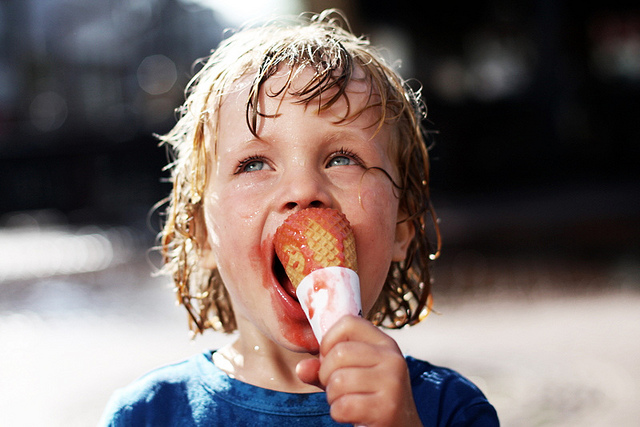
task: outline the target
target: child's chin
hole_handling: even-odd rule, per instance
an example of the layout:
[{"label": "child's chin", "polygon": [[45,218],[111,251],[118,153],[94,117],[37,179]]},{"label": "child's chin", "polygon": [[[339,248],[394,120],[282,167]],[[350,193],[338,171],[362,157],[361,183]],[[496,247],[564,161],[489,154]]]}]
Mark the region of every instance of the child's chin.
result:
[{"label": "child's chin", "polygon": [[299,351],[303,353],[307,353],[311,355],[317,356],[318,355],[320,351],[320,347],[315,337],[313,337],[309,340],[309,344],[301,348],[300,349]]},{"label": "child's chin", "polygon": [[316,340],[316,343],[314,347],[305,349],[307,353],[312,354],[310,355],[317,356],[319,353],[319,346]]},{"label": "child's chin", "polygon": [[294,352],[301,353],[308,353],[312,355],[317,355],[319,352],[319,345],[310,327],[303,330],[292,331],[284,336],[285,340],[289,342],[284,346]]}]

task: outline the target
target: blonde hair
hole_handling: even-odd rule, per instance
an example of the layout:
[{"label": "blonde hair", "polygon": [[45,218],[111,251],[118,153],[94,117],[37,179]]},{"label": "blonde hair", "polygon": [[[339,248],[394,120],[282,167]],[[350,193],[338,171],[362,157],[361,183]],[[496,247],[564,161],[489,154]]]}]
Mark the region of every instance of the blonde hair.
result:
[{"label": "blonde hair", "polygon": [[[253,76],[246,112],[247,125],[252,132],[256,133],[256,120],[259,115],[257,99],[266,81],[278,70],[286,66],[289,71],[288,83],[279,91],[267,96],[277,96],[286,90],[293,91],[289,84],[298,70],[311,68],[313,76],[302,89],[292,92],[304,104],[317,99],[321,110],[329,108],[342,97],[346,97],[345,88],[355,79],[354,70],[363,70],[369,85],[371,95],[376,94],[376,102],[365,107],[380,106],[381,115],[377,125],[390,124],[394,130],[391,143],[400,182],[394,182],[388,172],[378,168],[374,168],[386,174],[398,190],[400,207],[414,227],[415,236],[408,248],[406,261],[392,263],[382,291],[368,317],[374,324],[389,328],[398,328],[419,322],[430,311],[430,263],[439,255],[440,237],[435,213],[431,205],[428,186],[429,166],[425,133],[421,123],[426,114],[419,92],[412,90],[369,44],[367,40],[353,35],[341,14],[333,9],[317,15],[307,15],[244,28],[223,41],[188,85],[186,101],[179,110],[179,121],[169,133],[158,138],[171,149],[174,159],[167,167],[171,172],[173,187],[166,212],[166,221],[161,234],[161,249],[165,263],[162,272],[170,274],[175,282],[178,301],[185,306],[190,316],[189,327],[195,333],[201,333],[208,328],[230,332],[236,329],[235,318],[229,297],[217,269],[207,270],[199,266],[198,228],[204,227],[201,214],[203,193],[206,184],[207,150],[216,150],[217,114],[223,98],[241,77]],[[436,239],[435,250],[429,240],[427,226],[433,223]],[[205,143],[205,131],[214,139],[208,148]],[[342,121],[353,117],[348,111]]]}]

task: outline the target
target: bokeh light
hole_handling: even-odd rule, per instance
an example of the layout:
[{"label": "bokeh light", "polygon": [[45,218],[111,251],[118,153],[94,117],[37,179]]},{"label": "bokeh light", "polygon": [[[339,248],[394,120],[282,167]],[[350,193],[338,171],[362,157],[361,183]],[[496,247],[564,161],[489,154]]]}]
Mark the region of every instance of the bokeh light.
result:
[{"label": "bokeh light", "polygon": [[160,95],[170,91],[173,87],[177,80],[177,72],[175,64],[171,59],[163,55],[152,55],[143,59],[137,70],[137,77],[140,87],[147,93],[151,95]]}]

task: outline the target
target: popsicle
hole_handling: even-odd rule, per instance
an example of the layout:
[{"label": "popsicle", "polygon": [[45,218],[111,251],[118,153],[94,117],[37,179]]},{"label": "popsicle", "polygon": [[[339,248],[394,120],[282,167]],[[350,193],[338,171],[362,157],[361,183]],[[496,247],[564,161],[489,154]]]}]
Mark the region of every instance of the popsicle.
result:
[{"label": "popsicle", "polygon": [[311,325],[316,338],[320,343],[325,332],[344,314],[362,315],[355,240],[349,221],[342,213],[334,209],[322,208],[307,208],[290,215],[277,230],[274,239],[275,251],[296,291],[296,295]]}]

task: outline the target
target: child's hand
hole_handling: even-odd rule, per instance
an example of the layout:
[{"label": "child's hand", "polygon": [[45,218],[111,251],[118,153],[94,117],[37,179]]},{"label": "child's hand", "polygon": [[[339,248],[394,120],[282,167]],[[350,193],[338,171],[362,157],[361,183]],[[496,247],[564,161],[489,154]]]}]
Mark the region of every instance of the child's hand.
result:
[{"label": "child's hand", "polygon": [[353,316],[346,316],[341,319],[327,332],[322,341],[320,349],[320,361],[313,359],[300,362],[297,368],[299,378],[306,383],[316,385],[325,389],[328,401],[331,406],[331,417],[338,422],[370,426],[421,426],[413,398],[408,369],[404,358],[395,341],[365,319]]}]

